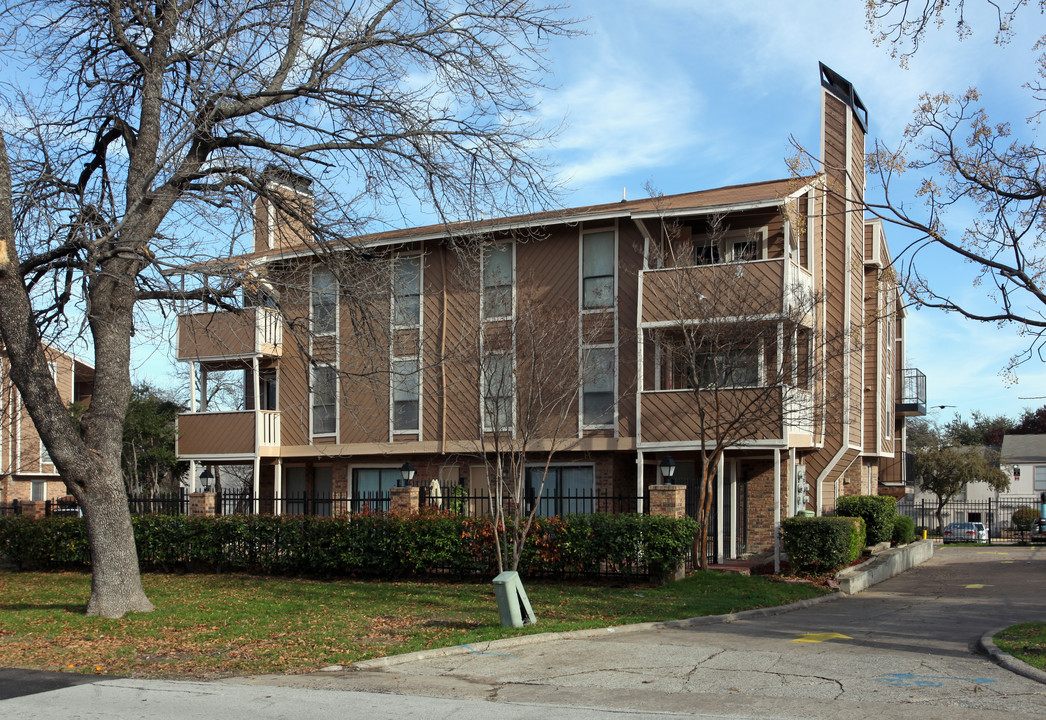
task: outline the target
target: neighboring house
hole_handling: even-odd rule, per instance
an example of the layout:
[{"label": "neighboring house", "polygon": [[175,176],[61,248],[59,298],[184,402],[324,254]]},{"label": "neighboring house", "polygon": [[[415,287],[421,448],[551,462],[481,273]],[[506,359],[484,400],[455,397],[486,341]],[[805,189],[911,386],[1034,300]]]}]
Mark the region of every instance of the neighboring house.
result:
[{"label": "neighboring house", "polygon": [[[1026,498],[1046,492],[1046,434],[1035,434],[1023,435],[1005,434],[1000,454],[1000,467],[1010,477],[1011,483],[1007,493],[1000,493],[998,497],[1009,496],[1020,496]],[[984,487],[985,497],[995,497],[994,491]]]},{"label": "neighboring house", "polygon": [[[68,494],[66,489],[38,435],[33,423],[9,377],[6,355],[0,347],[0,504],[9,504],[15,500],[48,500]],[[69,405],[89,399],[93,391],[94,371],[93,367],[69,354],[49,348],[46,352],[50,369],[64,403]]]},{"label": "neighboring house", "polygon": [[[865,108],[847,81],[822,67],[822,174],[502,219],[466,226],[429,226],[354,238],[373,257],[391,257],[388,274],[376,288],[387,308],[388,340],[369,351],[347,297],[353,297],[304,245],[300,229],[281,222],[279,208],[256,202],[255,252],[234,262],[255,268],[259,278],[240,311],[186,314],[179,318],[177,358],[190,364],[191,411],[179,417],[178,456],[191,462],[195,485],[203,465],[251,465],[257,497],[356,496],[393,487],[405,459],[418,468],[415,484],[427,486],[432,479],[483,489],[476,406],[495,390],[451,352],[475,323],[484,337],[512,319],[522,296],[537,293],[548,308],[577,314],[583,327],[603,323],[598,333],[565,336],[587,369],[572,417],[570,447],[554,457],[547,493],[600,492],[635,498],[658,479],[658,465],[667,454],[677,462],[676,482],[691,482],[698,472],[698,420],[688,379],[706,373],[705,358],[689,358],[680,366],[667,358],[662,340],[691,319],[674,314],[668,286],[684,265],[760,281],[758,294],[775,299],[782,313],[766,317],[778,330],[759,352],[739,357],[729,373],[735,394],[774,383],[782,392],[757,435],[728,450],[719,469],[713,504],[721,520],[712,531],[722,558],[770,548],[776,523],[800,510],[831,511],[838,497],[903,487],[904,416],[925,413],[925,380],[904,365],[904,321],[883,228],[844,200],[864,193]],[[847,351],[826,359],[815,372],[803,373],[805,345],[813,327],[846,336]],[[481,234],[487,244],[471,288],[459,282],[451,238]],[[242,408],[207,412],[208,382],[228,371],[243,372]],[[815,312],[791,322],[783,318],[799,294],[825,298]],[[297,202],[311,203],[308,180],[283,175],[277,180]],[[693,255],[662,264],[665,246],[685,237]],[[511,342],[482,352],[499,353],[512,375]],[[785,413],[783,405],[807,402],[809,414]],[[708,232],[713,218],[729,227],[721,236]],[[747,308],[734,306],[722,315],[741,318]],[[831,396],[831,406],[817,409],[817,399]]]}]

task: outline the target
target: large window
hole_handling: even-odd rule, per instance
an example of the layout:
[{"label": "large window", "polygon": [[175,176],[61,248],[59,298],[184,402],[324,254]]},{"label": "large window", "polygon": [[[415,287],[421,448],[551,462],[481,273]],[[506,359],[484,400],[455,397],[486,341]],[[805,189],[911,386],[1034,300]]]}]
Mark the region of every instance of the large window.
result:
[{"label": "large window", "polygon": [[512,314],[513,252],[513,245],[509,243],[500,243],[485,247],[483,258],[483,319],[509,318]]},{"label": "large window", "polygon": [[330,270],[322,266],[315,266],[312,271],[311,312],[311,324],[312,332],[317,335],[326,335],[335,333],[337,326],[337,282]]},{"label": "large window", "polygon": [[483,394],[483,422],[485,431],[499,431],[509,429],[513,426],[513,408],[514,386],[512,354],[507,352],[486,352],[482,368]]},{"label": "large window", "polygon": [[316,366],[313,370],[312,396],[311,400],[312,410],[312,435],[331,435],[336,433],[337,417],[336,407],[337,397],[337,378],[335,368],[328,366]]},{"label": "large window", "polygon": [[393,326],[400,328],[412,328],[420,325],[421,296],[421,255],[416,255],[395,257],[393,268]]},{"label": "large window", "polygon": [[614,390],[615,368],[614,347],[591,347],[584,350],[583,380],[583,390],[582,401],[584,426],[607,426],[613,424],[615,394]]},{"label": "large window", "polygon": [[394,432],[415,431],[419,430],[419,412],[421,376],[417,357],[407,359],[393,361],[392,393],[393,397],[393,428]]},{"label": "large window", "polygon": [[357,468],[352,470],[352,483],[353,511],[359,511],[368,509],[377,510],[383,510],[388,508],[389,490],[397,486],[397,482],[402,478],[399,468]]},{"label": "large window", "polygon": [[[686,370],[687,380],[689,387],[706,388],[726,388],[759,386],[761,382],[760,353],[756,348],[741,348],[727,351],[697,353]],[[677,374],[684,368],[677,368]]]},{"label": "large window", "polygon": [[614,231],[602,231],[583,234],[582,239],[582,285],[583,307],[587,309],[596,308],[613,307],[615,298],[614,275],[615,261],[614,263],[615,235]]},{"label": "large window", "polygon": [[547,516],[591,513],[595,511],[595,501],[594,468],[590,466],[579,466],[564,465],[549,467],[545,479],[545,484],[540,501],[536,501],[545,469],[543,465],[527,468],[526,498],[528,506],[532,507],[534,502],[538,503],[538,515]]}]

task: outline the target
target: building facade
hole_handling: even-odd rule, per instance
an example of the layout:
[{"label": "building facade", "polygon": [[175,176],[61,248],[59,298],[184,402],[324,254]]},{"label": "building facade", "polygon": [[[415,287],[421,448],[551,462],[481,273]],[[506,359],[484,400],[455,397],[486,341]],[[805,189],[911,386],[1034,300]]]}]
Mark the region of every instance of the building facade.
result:
[{"label": "building facade", "polygon": [[[490,456],[506,443],[525,442],[550,498],[598,493],[632,498],[631,510],[642,510],[642,497],[668,455],[677,463],[674,481],[697,487],[706,456],[713,459],[712,503],[718,556],[726,558],[770,548],[779,521],[800,511],[830,512],[839,496],[902,486],[903,417],[921,410],[905,402],[904,321],[883,229],[852,201],[864,195],[865,108],[848,82],[822,67],[822,174],[453,226],[432,226],[366,236],[317,253],[305,230],[269,201],[255,203],[255,253],[233,260],[256,276],[239,311],[186,313],[179,318],[177,357],[189,365],[191,408],[179,418],[178,456],[191,462],[196,486],[203,467],[249,465],[256,497],[360,497],[394,487],[406,460],[418,470],[414,483],[486,489]],[[299,209],[311,204],[307,180],[284,175],[271,178]],[[230,378],[241,387],[234,404],[215,404],[216,387]]]},{"label": "building facade", "polygon": [[[6,356],[0,347],[0,504],[6,505],[15,501],[48,500],[68,494],[63,481],[55,468],[17,391],[9,379]],[[94,373],[93,367],[69,354],[53,349],[47,349],[48,364],[62,399],[67,405],[88,401],[92,393]]]}]

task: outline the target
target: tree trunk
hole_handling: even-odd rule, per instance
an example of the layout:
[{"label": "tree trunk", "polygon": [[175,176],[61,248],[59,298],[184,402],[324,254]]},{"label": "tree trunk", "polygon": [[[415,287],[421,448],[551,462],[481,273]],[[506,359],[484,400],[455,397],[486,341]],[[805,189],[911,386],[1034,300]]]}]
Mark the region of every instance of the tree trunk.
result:
[{"label": "tree trunk", "polygon": [[92,587],[87,609],[87,615],[116,618],[128,612],[147,612],[155,609],[142,588],[131,517],[122,478],[117,471],[96,476],[92,483],[78,483],[81,489],[77,499],[84,511],[84,521],[87,527],[92,567]]}]

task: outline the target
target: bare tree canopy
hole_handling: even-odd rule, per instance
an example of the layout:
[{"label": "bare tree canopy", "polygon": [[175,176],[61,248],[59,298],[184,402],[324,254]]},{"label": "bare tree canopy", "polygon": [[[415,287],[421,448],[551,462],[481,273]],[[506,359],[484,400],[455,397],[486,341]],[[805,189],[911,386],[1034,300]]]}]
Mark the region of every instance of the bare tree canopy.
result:
[{"label": "bare tree canopy", "polygon": [[[246,249],[238,239],[251,234],[253,197],[270,201],[303,223],[302,237],[316,252],[358,232],[378,214],[393,222],[420,206],[445,219],[468,219],[481,209],[498,214],[548,204],[554,194],[536,150],[544,139],[532,113],[545,71],[542,52],[548,38],[573,33],[560,8],[518,0],[305,0],[232,3],[209,0],[47,0],[0,0],[0,40],[5,51],[0,151],[0,330],[11,364],[11,376],[61,475],[86,512],[94,575],[88,613],[111,616],[153,607],[142,592],[120,468],[122,428],[132,388],[128,369],[137,304],[190,299],[230,305],[241,278],[229,274],[199,287],[175,286],[164,270]],[[41,345],[85,335],[96,365],[94,396],[76,429],[49,376]],[[295,183],[312,179],[309,212],[288,203],[280,182]]]},{"label": "bare tree canopy", "polygon": [[[1020,363],[1046,351],[1046,257],[1042,242],[1046,227],[1046,184],[1042,172],[1046,152],[1027,118],[993,119],[981,103],[981,93],[974,87],[961,92],[924,93],[901,142],[894,148],[877,141],[868,155],[869,177],[878,179],[883,191],[881,202],[864,201],[867,211],[919,233],[902,254],[900,273],[910,297],[919,304],[956,313],[973,320],[1013,324],[1030,341],[1024,350],[1012,358],[1006,370],[1012,374]],[[1010,0],[1006,2],[958,0],[867,0],[868,26],[878,43],[885,43],[903,64],[917,52],[933,31],[953,23],[960,40],[976,32],[992,32],[997,45],[1012,41],[1018,22],[1038,28],[1046,4],[1041,0]],[[975,298],[931,284],[925,271],[940,259],[939,250],[973,265],[974,284],[982,290]],[[1040,108],[1030,120],[1036,120],[1046,107],[1046,56],[1039,55],[1033,67],[1028,67],[1024,85]],[[916,179],[916,202],[905,202],[902,181]],[[1037,38],[1036,49],[1041,49],[1046,33]]]}]

